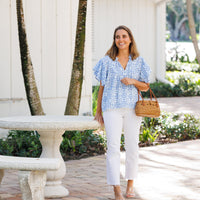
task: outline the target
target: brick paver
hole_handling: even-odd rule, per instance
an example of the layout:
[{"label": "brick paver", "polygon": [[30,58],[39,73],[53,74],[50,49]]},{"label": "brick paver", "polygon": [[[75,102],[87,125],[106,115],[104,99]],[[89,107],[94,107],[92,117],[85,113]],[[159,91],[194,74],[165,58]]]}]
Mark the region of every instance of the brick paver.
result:
[{"label": "brick paver", "polygon": [[[136,200],[200,200],[200,153],[199,148],[200,144],[200,140],[196,140],[194,141],[189,141],[143,148],[139,148],[140,156],[139,175],[135,182]],[[62,198],[62,200],[109,200],[114,198],[112,188],[106,184],[106,164],[105,155],[97,156],[79,160],[66,161],[67,172],[65,177],[63,183],[70,193],[71,194],[67,197]],[[5,200],[21,200],[21,195],[18,183],[17,171],[7,170],[0,190],[0,199]],[[123,178],[123,174],[125,153],[121,151],[121,183],[123,192],[125,192],[126,182]]]}]

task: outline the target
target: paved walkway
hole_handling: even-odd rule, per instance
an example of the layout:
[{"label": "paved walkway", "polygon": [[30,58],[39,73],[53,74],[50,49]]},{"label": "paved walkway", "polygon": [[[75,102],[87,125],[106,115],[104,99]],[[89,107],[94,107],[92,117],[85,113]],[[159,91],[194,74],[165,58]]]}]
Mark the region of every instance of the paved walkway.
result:
[{"label": "paved walkway", "polygon": [[[145,147],[139,149],[140,156],[139,175],[135,182],[136,200],[200,200],[200,140],[196,140],[194,141],[189,141],[151,147]],[[100,156],[92,157],[85,159],[70,161],[66,161],[67,172],[62,184],[71,192],[69,196],[59,200],[110,200],[114,198],[112,188],[106,185],[106,166],[105,155]],[[197,115],[199,115],[200,107],[200,97],[189,97],[184,98],[158,98],[162,110],[174,112],[185,112]],[[5,174],[0,190],[0,200],[21,200],[21,196],[16,171],[8,170]],[[125,191],[126,183],[123,178],[124,170],[124,159],[125,155],[123,151],[121,154],[121,183],[123,192]]]},{"label": "paved walkway", "polygon": [[[200,153],[199,148],[200,144],[200,140],[196,140],[194,141],[189,141],[151,147],[139,148],[140,155],[139,176],[135,182],[136,196],[136,200],[200,200]],[[63,183],[69,190],[71,194],[67,197],[61,199],[63,200],[108,200],[113,199],[113,195],[112,188],[106,185],[106,174],[105,167],[106,169],[105,155],[93,157],[85,159],[70,161],[66,162],[67,173],[64,179]],[[7,171],[0,189],[0,199],[5,200],[20,200],[21,197],[17,179],[17,171]],[[121,156],[121,180],[122,190],[125,191],[126,183],[123,178],[124,170],[124,154],[122,151]]]},{"label": "paved walkway", "polygon": [[186,113],[193,114],[199,116],[200,116],[200,96],[196,97],[196,96],[194,97],[178,97],[162,98],[158,98],[158,100],[160,104],[161,110],[169,112],[180,113]]}]

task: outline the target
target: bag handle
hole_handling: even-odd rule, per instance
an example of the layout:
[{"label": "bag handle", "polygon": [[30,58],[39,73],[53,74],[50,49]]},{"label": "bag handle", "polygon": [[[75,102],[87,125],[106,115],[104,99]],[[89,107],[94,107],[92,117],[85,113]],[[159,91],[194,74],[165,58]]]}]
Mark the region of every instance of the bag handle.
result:
[{"label": "bag handle", "polygon": [[[158,102],[156,97],[154,93],[153,92],[149,86],[150,96],[151,102],[152,100],[152,94],[155,99],[157,103]],[[139,89],[138,92],[138,102],[139,100],[139,96],[141,96],[143,102],[144,100],[144,99]]]}]

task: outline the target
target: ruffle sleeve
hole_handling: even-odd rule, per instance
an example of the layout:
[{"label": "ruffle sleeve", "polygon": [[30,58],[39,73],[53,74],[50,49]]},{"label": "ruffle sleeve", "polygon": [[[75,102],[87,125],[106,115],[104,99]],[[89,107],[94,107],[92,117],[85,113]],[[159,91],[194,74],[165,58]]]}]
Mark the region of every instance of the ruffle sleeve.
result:
[{"label": "ruffle sleeve", "polygon": [[97,63],[93,69],[95,78],[100,82],[101,81],[102,86],[104,86],[106,82],[108,72],[106,71],[108,71],[106,62],[104,62],[104,58],[103,58],[101,59],[100,59],[98,63]]},{"label": "ruffle sleeve", "polygon": [[151,82],[150,81],[150,76],[151,70],[149,66],[144,60],[142,57],[142,60],[141,71],[139,81],[147,83]]}]

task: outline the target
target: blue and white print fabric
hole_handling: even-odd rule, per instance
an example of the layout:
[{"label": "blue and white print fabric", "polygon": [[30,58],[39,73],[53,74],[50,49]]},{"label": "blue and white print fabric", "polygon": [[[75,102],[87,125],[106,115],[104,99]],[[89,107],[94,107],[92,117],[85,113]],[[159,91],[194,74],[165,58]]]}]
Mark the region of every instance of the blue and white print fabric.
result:
[{"label": "blue and white print fabric", "polygon": [[101,82],[104,87],[103,95],[102,100],[102,110],[103,112],[107,110],[119,108],[135,108],[136,103],[138,100],[138,95],[137,88],[133,85],[129,85],[127,86],[121,82],[121,78],[122,79],[126,77],[140,81],[144,82],[149,83],[149,77],[151,70],[149,66],[145,63],[144,59],[140,56],[133,61],[129,55],[129,60],[125,69],[124,70],[117,58],[114,62],[110,57],[106,55],[101,59],[99,61],[93,69],[94,73],[96,79]]}]

